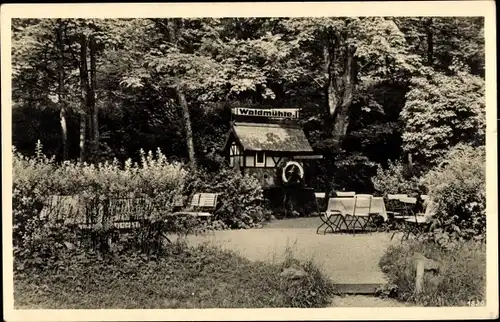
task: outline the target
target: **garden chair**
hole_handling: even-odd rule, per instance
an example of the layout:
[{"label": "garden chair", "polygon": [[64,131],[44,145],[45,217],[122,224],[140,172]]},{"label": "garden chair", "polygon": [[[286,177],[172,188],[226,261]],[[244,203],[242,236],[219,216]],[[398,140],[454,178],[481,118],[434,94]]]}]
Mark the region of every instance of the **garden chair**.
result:
[{"label": "garden chair", "polygon": [[336,198],[329,198],[327,208],[324,212],[321,213],[320,218],[322,221],[316,232],[318,234],[320,230],[323,226],[326,226],[323,232],[324,235],[328,229],[331,229],[332,233],[336,231],[340,231],[342,225],[347,226],[345,219],[345,214],[351,211],[349,205],[349,204],[353,205],[351,198]]},{"label": "garden chair", "polygon": [[405,194],[388,194],[387,197],[388,202],[387,204],[389,209],[387,210],[388,214],[393,215],[401,215],[402,205],[400,201],[401,198],[405,198],[409,197]]},{"label": "garden chair", "polygon": [[420,231],[425,225],[426,221],[421,214],[416,213],[415,208],[417,202],[417,198],[411,197],[404,197],[399,199],[403,204],[402,211],[402,215],[398,216],[395,216],[398,224],[397,230],[391,235],[391,241],[399,230],[403,233],[401,240],[408,239],[411,234],[418,236],[421,234]]},{"label": "garden chair", "polygon": [[371,209],[372,203],[372,195],[364,194],[358,194],[354,196],[354,203],[353,212],[346,215],[345,221],[348,227],[348,229],[352,228],[353,235],[355,233],[357,223],[363,232],[372,217]]},{"label": "garden chair", "polygon": [[398,221],[405,219],[401,216],[404,209],[404,205],[401,201],[402,198],[406,198],[409,196],[405,194],[387,194],[387,213],[389,221],[389,225],[391,229],[396,229],[398,225]]},{"label": "garden chair", "polygon": [[357,194],[355,192],[351,191],[352,192],[341,191],[337,191],[335,193],[337,198],[338,197],[340,198],[345,197],[353,197]]},{"label": "garden chair", "polygon": [[184,211],[173,212],[175,213],[171,214],[175,216],[182,215],[189,215],[197,217],[208,217],[212,216],[211,211],[215,210],[217,203],[218,193],[197,193],[193,195],[190,205],[190,208]]},{"label": "garden chair", "polygon": [[428,199],[424,205],[425,209],[424,213],[419,213],[415,212],[413,217],[405,219],[405,230],[402,239],[409,239],[410,235],[414,235],[418,239],[421,235],[427,231],[431,224],[431,220],[436,211],[436,204],[432,200]]},{"label": "garden chair", "polygon": [[370,212],[371,221],[377,229],[381,229],[385,231],[389,229],[388,223],[389,219],[385,204],[385,201],[383,197],[373,197],[372,200]]},{"label": "garden chair", "polygon": [[[314,193],[315,197],[315,205],[317,214],[320,214],[326,210],[326,206],[325,208],[323,204],[326,198],[326,193],[324,192],[316,192]],[[318,200],[321,200],[321,202],[318,202]],[[321,207],[320,205],[321,203]]]},{"label": "garden chair", "polygon": [[[403,232],[402,240],[407,238],[411,232],[410,230],[412,229],[411,225],[413,221],[417,222],[419,220],[413,218],[416,214],[414,210],[418,198],[412,197],[403,197],[399,199],[402,204],[401,215],[398,216],[394,216],[397,224],[396,231],[391,235],[391,241],[395,235],[398,231]],[[410,221],[407,220],[410,219]]]}]

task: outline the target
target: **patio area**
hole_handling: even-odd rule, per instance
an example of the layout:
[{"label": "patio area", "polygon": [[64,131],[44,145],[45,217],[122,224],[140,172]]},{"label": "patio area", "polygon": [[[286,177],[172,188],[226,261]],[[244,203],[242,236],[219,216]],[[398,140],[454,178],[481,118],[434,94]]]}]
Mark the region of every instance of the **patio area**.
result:
[{"label": "patio area", "polygon": [[287,249],[290,247],[295,257],[302,260],[312,259],[331,279],[335,284],[347,286],[374,285],[386,284],[386,280],[378,265],[379,260],[388,246],[392,243],[397,243],[399,239],[390,240],[391,234],[384,232],[377,232],[358,234],[316,234],[316,228],[321,222],[319,217],[303,218],[275,220],[266,224],[263,228],[258,229],[218,231],[205,236],[188,236],[188,242],[193,245],[207,243],[238,252],[241,255],[251,260],[262,261],[283,261]]}]

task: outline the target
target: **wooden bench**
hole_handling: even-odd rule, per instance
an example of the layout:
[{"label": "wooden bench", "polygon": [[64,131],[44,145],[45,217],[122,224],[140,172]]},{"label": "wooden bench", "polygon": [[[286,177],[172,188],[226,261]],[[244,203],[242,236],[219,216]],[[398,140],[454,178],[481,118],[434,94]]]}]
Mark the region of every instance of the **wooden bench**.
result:
[{"label": "wooden bench", "polygon": [[77,195],[53,195],[48,198],[43,207],[40,213],[40,217],[47,218],[50,226],[67,225],[74,226],[82,230],[91,230],[102,220],[104,215],[110,222],[112,226],[119,230],[132,230],[140,227],[140,220],[145,214],[150,213],[154,210],[154,205],[148,198],[111,198],[105,201],[93,202],[88,203]]},{"label": "wooden bench", "polygon": [[190,206],[187,210],[175,212],[172,215],[176,216],[181,215],[189,215],[197,217],[209,217],[213,215],[209,211],[215,210],[217,205],[217,201],[218,193],[197,193],[193,195]]}]

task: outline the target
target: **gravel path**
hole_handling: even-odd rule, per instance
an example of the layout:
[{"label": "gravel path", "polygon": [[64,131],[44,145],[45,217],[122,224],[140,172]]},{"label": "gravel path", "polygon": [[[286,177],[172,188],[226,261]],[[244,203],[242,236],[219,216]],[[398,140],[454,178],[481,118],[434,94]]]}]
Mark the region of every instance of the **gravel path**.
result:
[{"label": "gravel path", "polygon": [[[235,230],[219,231],[203,236],[188,236],[188,242],[193,245],[197,245],[207,243],[234,251],[251,260],[277,262],[283,260],[287,249],[291,249],[295,257],[302,260],[312,259],[334,283],[349,284],[366,284],[386,283],[386,279],[378,265],[379,260],[388,246],[392,243],[397,243],[397,239],[390,241],[391,234],[383,232],[376,232],[365,234],[330,234],[324,235],[316,234],[316,228],[321,222],[319,218],[296,218],[298,219],[277,220],[267,223],[262,229]],[[390,307],[405,306],[405,304],[391,299],[383,299],[371,296],[353,295],[346,295],[333,297],[331,307]]]},{"label": "gravel path", "polygon": [[291,248],[295,257],[302,260],[312,259],[334,282],[346,284],[355,283],[385,283],[386,280],[378,265],[379,260],[390,242],[390,234],[383,232],[377,232],[366,234],[329,234],[325,235],[315,234],[319,218],[301,218],[288,220],[277,220],[260,229],[236,230],[218,231],[205,236],[189,236],[188,241],[194,245],[208,242],[236,252],[243,256],[253,260],[280,261],[285,257],[286,248]]}]

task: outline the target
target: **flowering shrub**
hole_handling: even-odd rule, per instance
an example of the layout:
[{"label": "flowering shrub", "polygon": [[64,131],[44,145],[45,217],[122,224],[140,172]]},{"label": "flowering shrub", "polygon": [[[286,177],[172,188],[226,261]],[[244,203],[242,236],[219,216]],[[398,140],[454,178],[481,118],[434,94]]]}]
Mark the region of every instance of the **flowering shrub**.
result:
[{"label": "flowering shrub", "polygon": [[485,161],[486,153],[484,147],[475,148],[463,145],[457,145],[448,153],[439,166],[430,171],[424,178],[424,182],[429,190],[429,194],[438,207],[435,216],[438,229],[435,233],[442,235],[452,235],[456,237],[468,239],[473,238],[484,238],[486,225],[486,195]]},{"label": "flowering shrub", "polygon": [[34,158],[28,158],[17,152],[15,148],[13,150],[13,188],[12,192],[13,218],[13,243],[16,248],[25,245],[30,245],[40,238],[41,230],[43,226],[43,219],[37,216],[40,211],[50,192],[51,184],[50,177],[54,170],[55,166],[53,160],[46,157],[41,151],[42,147],[38,141],[36,150],[36,154]]},{"label": "flowering shrub", "polygon": [[171,211],[174,197],[181,193],[187,172],[183,167],[181,163],[169,162],[159,148],[156,153],[140,151],[141,157],[140,163],[134,163],[129,159],[122,165],[117,161],[94,164],[64,162],[53,174],[54,192],[63,195],[78,194],[88,199],[108,197],[121,198],[147,197],[160,209],[162,214],[166,212]]},{"label": "flowering shrub", "polygon": [[375,190],[386,196],[389,194],[394,194],[405,193],[403,194],[419,193],[419,179],[414,176],[408,177],[404,165],[398,161],[394,162],[389,161],[388,167],[384,170],[379,164],[376,176],[372,177],[372,181],[374,185]]},{"label": "flowering shrub", "polygon": [[[116,215],[121,215],[123,208],[115,208],[119,204],[110,201],[119,198],[126,198],[136,201],[133,215],[145,220],[144,230],[139,232],[142,242],[156,240],[161,227],[156,223],[162,222],[166,214],[172,210],[174,197],[182,192],[187,172],[180,163],[169,162],[161,151],[145,153],[141,150],[141,159],[139,163],[132,163],[129,159],[122,165],[115,161],[95,164],[76,163],[67,161],[59,165],[41,153],[41,144],[38,143],[36,156],[32,158],[25,157],[14,150],[13,167],[13,238],[16,255],[22,258],[35,258],[39,255],[43,258],[53,256],[54,251],[65,242],[73,238],[69,234],[63,237],[68,227],[59,226],[55,229],[51,214],[62,213],[64,222],[71,223],[77,218],[70,218],[78,212],[69,210],[64,202],[49,205],[52,195],[71,196],[69,201],[76,201],[78,210],[84,210],[79,213],[87,218],[79,218],[78,221],[86,221],[89,214],[97,224],[92,228],[91,239],[98,240],[101,246],[107,246],[107,241],[113,232],[111,224]],[[45,204],[46,212],[41,211]]]}]

